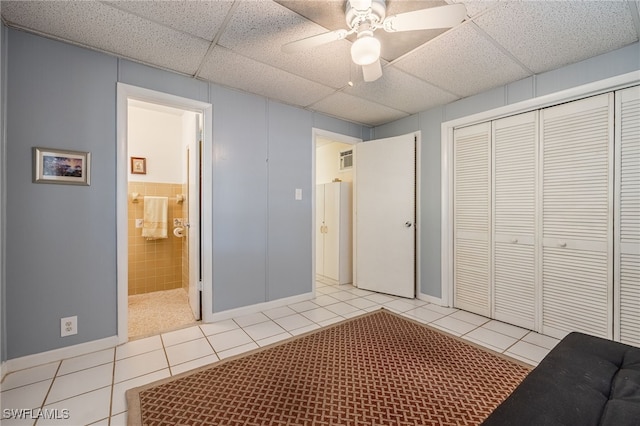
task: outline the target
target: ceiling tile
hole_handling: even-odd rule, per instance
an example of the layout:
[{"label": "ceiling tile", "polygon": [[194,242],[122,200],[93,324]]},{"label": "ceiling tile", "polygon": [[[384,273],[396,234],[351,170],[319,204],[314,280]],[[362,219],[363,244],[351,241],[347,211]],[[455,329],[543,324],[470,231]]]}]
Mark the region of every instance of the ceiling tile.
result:
[{"label": "ceiling tile", "polygon": [[[349,39],[332,42],[314,49],[294,54],[283,54],[280,46],[293,41],[347,26],[344,17],[345,0],[207,0],[141,1],[135,0],[2,1],[2,20],[10,27],[22,29],[99,50],[136,61],[193,76],[309,109],[315,109],[335,117],[369,125],[383,124],[405,116],[523,79],[531,75],[573,63],[636,42],[640,33],[639,1],[419,0],[387,0],[387,14],[438,6],[443,3],[465,3],[469,20],[448,31],[385,33],[382,29],[375,32],[383,43],[382,58],[401,57],[385,64],[382,77],[377,82],[363,83],[360,68],[351,63]],[[357,83],[353,88],[346,84],[351,78]],[[219,44],[211,49],[212,40]]]},{"label": "ceiling tile", "polygon": [[336,92],[311,106],[311,109],[332,116],[371,126],[375,126],[399,119],[407,116],[408,114],[382,105],[341,92]]},{"label": "ceiling tile", "polygon": [[165,27],[98,2],[59,2],[45,1],[19,2],[3,2],[2,15],[10,22],[18,22],[21,27],[38,30],[38,32],[147,63],[189,74],[195,73],[209,46],[206,41]]},{"label": "ceiling tile", "polygon": [[385,67],[381,78],[373,82],[365,83],[361,77],[355,80],[354,86],[345,88],[343,92],[353,95],[411,114],[426,110],[434,106],[448,103],[458,99],[458,97],[431,85],[393,67]]},{"label": "ceiling tile", "polygon": [[348,81],[351,61],[350,54],[351,43],[345,40],[336,41],[310,50],[293,54],[289,54],[281,52],[281,46],[289,42],[326,32],[325,28],[306,20],[294,12],[276,3],[269,1],[240,2],[224,34],[220,39],[219,44],[245,56],[287,71],[305,78],[337,89],[344,86]]},{"label": "ceiling tile", "polygon": [[475,0],[471,1],[467,0],[451,0],[451,3],[461,3],[465,4],[467,11],[467,16],[472,19],[481,14],[486,12],[491,9],[497,6],[501,2],[510,1],[514,0]]},{"label": "ceiling tile", "polygon": [[198,1],[114,1],[106,2],[111,6],[128,11],[146,19],[162,24],[174,29],[211,41],[220,29],[224,20],[234,1],[229,0],[207,1],[200,0]]},{"label": "ceiling tile", "polygon": [[625,46],[638,40],[638,36],[628,3],[617,1],[552,1],[550,2],[506,2],[476,20],[477,25],[485,31],[536,74],[572,63]]},{"label": "ceiling tile", "polygon": [[442,36],[428,43],[410,55],[403,58],[393,64],[398,68],[451,93],[464,97],[474,94],[523,78],[528,75],[524,69],[478,32],[474,24],[470,23],[453,29],[447,32]]},{"label": "ceiling tile", "polygon": [[331,94],[334,90],[289,73],[244,57],[220,46],[214,49],[202,68],[201,77],[223,85],[240,89],[272,99],[294,105],[307,106]]}]

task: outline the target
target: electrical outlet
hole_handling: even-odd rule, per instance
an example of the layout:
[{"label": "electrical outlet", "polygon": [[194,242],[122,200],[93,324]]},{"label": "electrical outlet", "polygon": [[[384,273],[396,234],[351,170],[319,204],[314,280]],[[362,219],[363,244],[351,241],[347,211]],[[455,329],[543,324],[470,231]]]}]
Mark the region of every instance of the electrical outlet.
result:
[{"label": "electrical outlet", "polygon": [[61,318],[61,337],[63,337],[78,334],[77,327],[77,316],[73,316],[71,317]]}]

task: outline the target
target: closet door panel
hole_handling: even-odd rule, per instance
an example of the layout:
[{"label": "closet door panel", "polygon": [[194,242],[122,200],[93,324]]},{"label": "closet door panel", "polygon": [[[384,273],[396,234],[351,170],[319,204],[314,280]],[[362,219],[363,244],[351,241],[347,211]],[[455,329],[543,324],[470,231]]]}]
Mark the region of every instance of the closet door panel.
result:
[{"label": "closet door panel", "polygon": [[490,152],[491,128],[490,122],[455,130],[454,135],[454,306],[485,316],[490,316],[490,262],[491,161]]},{"label": "closet door panel", "polygon": [[616,262],[615,275],[616,303],[616,339],[624,343],[640,346],[640,85],[616,92],[616,193],[618,197],[616,208]]},{"label": "closet door panel", "polygon": [[609,308],[607,304],[609,289],[608,281],[610,267],[607,253],[563,248],[550,246],[544,246],[543,251],[543,290],[544,294],[543,307],[543,333],[560,338],[572,331],[579,331],[603,337],[608,337],[610,333]]},{"label": "closet door panel", "polygon": [[494,318],[531,329],[535,328],[536,312],[536,279],[535,244],[536,220],[537,116],[537,111],[493,121],[493,206],[494,210],[493,219],[493,314]]},{"label": "closet door panel", "polygon": [[607,338],[612,338],[612,247],[612,199],[613,109],[612,94],[606,94],[541,110],[542,215],[542,332],[561,338],[571,331],[579,331]]},{"label": "closet door panel", "polygon": [[526,328],[533,329],[535,324],[535,305],[536,296],[535,289],[535,252],[533,244],[514,244],[510,243],[495,243],[494,250],[494,318],[503,321]]}]

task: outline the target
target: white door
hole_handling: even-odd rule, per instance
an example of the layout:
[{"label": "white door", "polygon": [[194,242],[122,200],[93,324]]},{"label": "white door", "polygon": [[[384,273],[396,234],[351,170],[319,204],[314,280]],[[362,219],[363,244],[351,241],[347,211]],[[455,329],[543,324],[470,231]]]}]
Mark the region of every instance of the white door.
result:
[{"label": "white door", "polygon": [[542,247],[541,251],[542,271],[542,333],[561,338],[571,331],[578,331],[606,338],[613,338],[612,313],[613,300],[612,245],[613,217],[612,189],[613,175],[612,159],[613,149],[613,94],[609,93],[545,109],[540,112],[541,126],[540,135],[542,207]]},{"label": "white door", "polygon": [[616,214],[615,223],[615,279],[614,283],[616,306],[615,304],[616,320],[615,339],[624,343],[640,347],[640,124],[640,85],[616,93],[615,130],[616,134],[616,193],[618,197],[615,210]]},{"label": "white door", "polygon": [[355,281],[358,288],[410,298],[415,297],[415,134],[377,140],[357,144],[355,151],[355,173],[354,177],[355,191]]},{"label": "white door", "polygon": [[491,174],[491,123],[487,122],[455,130],[454,135],[454,306],[484,316],[489,316],[491,311],[490,288]]},{"label": "white door", "polygon": [[536,285],[535,238],[536,232],[537,130],[538,126],[537,111],[495,120],[492,125],[493,159],[493,235],[492,244],[493,274],[493,318],[530,329],[536,328]]},{"label": "white door", "polygon": [[196,132],[194,140],[187,147],[187,158],[188,192],[187,196],[188,210],[187,242],[188,248],[189,299],[189,303],[195,318],[200,320],[201,316],[200,308],[201,304],[200,269],[200,179],[201,162],[200,164],[202,142],[201,141],[200,116],[196,115]]}]

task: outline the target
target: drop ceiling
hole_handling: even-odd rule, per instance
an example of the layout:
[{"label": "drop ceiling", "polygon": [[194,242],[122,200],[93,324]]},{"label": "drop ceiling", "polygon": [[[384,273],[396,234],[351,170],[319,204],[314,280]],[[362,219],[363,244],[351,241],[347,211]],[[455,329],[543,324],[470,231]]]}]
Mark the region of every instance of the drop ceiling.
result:
[{"label": "drop ceiling", "polygon": [[[281,46],[294,40],[346,27],[344,20],[345,1],[282,0],[192,1],[0,1],[2,18],[7,26],[24,30],[259,95],[288,104],[369,126],[376,126],[537,74],[608,52],[638,41],[640,34],[639,1],[461,1],[467,8],[467,19],[450,30],[428,30],[400,33],[375,32],[382,42],[383,77],[374,82],[364,82],[359,68],[350,59],[351,37],[293,55],[281,52]],[[459,1],[387,0],[387,15],[438,6]]]}]

